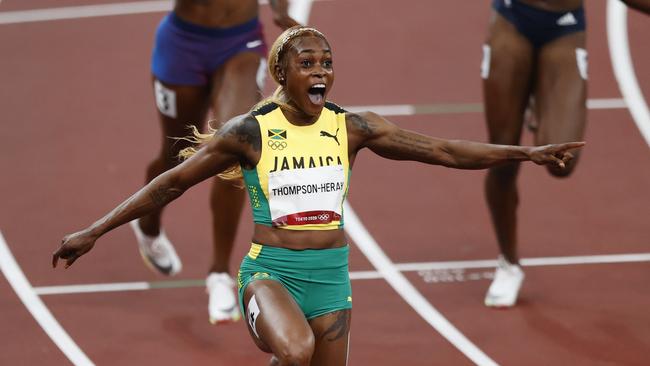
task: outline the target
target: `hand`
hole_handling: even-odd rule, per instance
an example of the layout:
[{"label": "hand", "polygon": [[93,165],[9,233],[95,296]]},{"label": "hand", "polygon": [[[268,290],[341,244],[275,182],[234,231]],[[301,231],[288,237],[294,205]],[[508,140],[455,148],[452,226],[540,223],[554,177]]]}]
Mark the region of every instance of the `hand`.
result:
[{"label": "hand", "polygon": [[66,260],[65,269],[69,267],[80,257],[92,249],[97,239],[94,235],[90,235],[86,230],[64,236],[61,246],[58,250],[53,253],[52,262],[53,268],[56,268],[59,258]]},{"label": "hand", "polygon": [[289,28],[301,24],[294,20],[293,18],[286,14],[283,15],[274,13],[273,19],[275,24],[283,30],[285,30]]},{"label": "hand", "polygon": [[570,143],[552,144],[531,148],[529,154],[530,160],[540,165],[556,165],[561,168],[565,168],[566,164],[573,159],[573,155],[568,150],[579,148],[585,145],[585,142],[568,142]]}]

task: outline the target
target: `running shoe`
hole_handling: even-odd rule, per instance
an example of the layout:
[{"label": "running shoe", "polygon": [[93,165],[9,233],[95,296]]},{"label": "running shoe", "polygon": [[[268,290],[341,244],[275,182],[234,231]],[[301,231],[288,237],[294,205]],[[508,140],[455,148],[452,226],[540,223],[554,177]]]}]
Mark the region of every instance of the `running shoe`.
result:
[{"label": "running shoe", "polygon": [[218,324],[238,321],[241,317],[235,293],[235,283],[228,273],[213,273],[209,274],[206,280],[206,291],[209,297],[209,302],[208,306],[209,314],[209,319],[212,324]]},{"label": "running shoe", "polygon": [[146,265],[153,271],[169,276],[177,274],[182,268],[182,264],[175,250],[173,245],[162,230],[157,237],[152,237],[145,234],[141,229],[137,220],[132,220],[130,225],[135,234],[137,240],[140,253]]},{"label": "running shoe", "polygon": [[491,307],[512,307],[516,303],[519,290],[525,277],[524,273],[519,265],[509,263],[503,256],[499,256],[498,260],[498,264],[493,281],[488,291],[484,301],[486,306]]}]

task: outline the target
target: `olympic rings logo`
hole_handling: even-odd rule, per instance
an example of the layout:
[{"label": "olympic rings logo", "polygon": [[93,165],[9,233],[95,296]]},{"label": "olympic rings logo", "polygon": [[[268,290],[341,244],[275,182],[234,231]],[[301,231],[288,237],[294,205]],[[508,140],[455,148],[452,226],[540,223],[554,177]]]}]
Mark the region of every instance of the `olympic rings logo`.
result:
[{"label": "olympic rings logo", "polygon": [[287,143],[284,141],[279,141],[269,140],[268,143],[268,145],[271,149],[276,150],[282,150],[286,148],[287,147]]},{"label": "olympic rings logo", "polygon": [[318,220],[321,221],[329,221],[330,215],[328,214],[321,214],[319,215],[318,216]]}]

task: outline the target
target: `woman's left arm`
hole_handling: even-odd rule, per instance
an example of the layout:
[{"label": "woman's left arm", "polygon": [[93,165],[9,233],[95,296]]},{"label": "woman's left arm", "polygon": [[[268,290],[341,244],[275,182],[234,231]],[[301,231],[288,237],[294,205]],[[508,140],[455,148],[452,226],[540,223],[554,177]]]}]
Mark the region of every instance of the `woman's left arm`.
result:
[{"label": "woman's left arm", "polygon": [[402,129],[376,114],[371,112],[364,112],[357,114],[347,114],[347,121],[351,148],[357,151],[365,147],[385,158],[396,160],[408,160],[460,169],[482,169],[508,162],[519,161],[532,161],[541,165],[557,165],[562,167],[574,157],[568,150],[582,147],[585,142],[574,142],[533,147],[529,146],[498,145],[462,140],[450,140],[432,137]]}]

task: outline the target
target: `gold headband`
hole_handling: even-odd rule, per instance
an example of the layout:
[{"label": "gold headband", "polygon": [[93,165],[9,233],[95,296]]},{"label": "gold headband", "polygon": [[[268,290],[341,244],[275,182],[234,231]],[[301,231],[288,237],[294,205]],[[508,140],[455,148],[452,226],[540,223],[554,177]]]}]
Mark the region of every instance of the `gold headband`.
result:
[{"label": "gold headband", "polygon": [[282,40],[280,44],[277,49],[275,57],[275,63],[278,64],[280,55],[283,49],[288,42],[293,38],[303,33],[307,32],[311,32],[325,39],[325,36],[321,32],[314,28],[306,27],[302,27],[294,29],[287,33],[287,34]]}]

